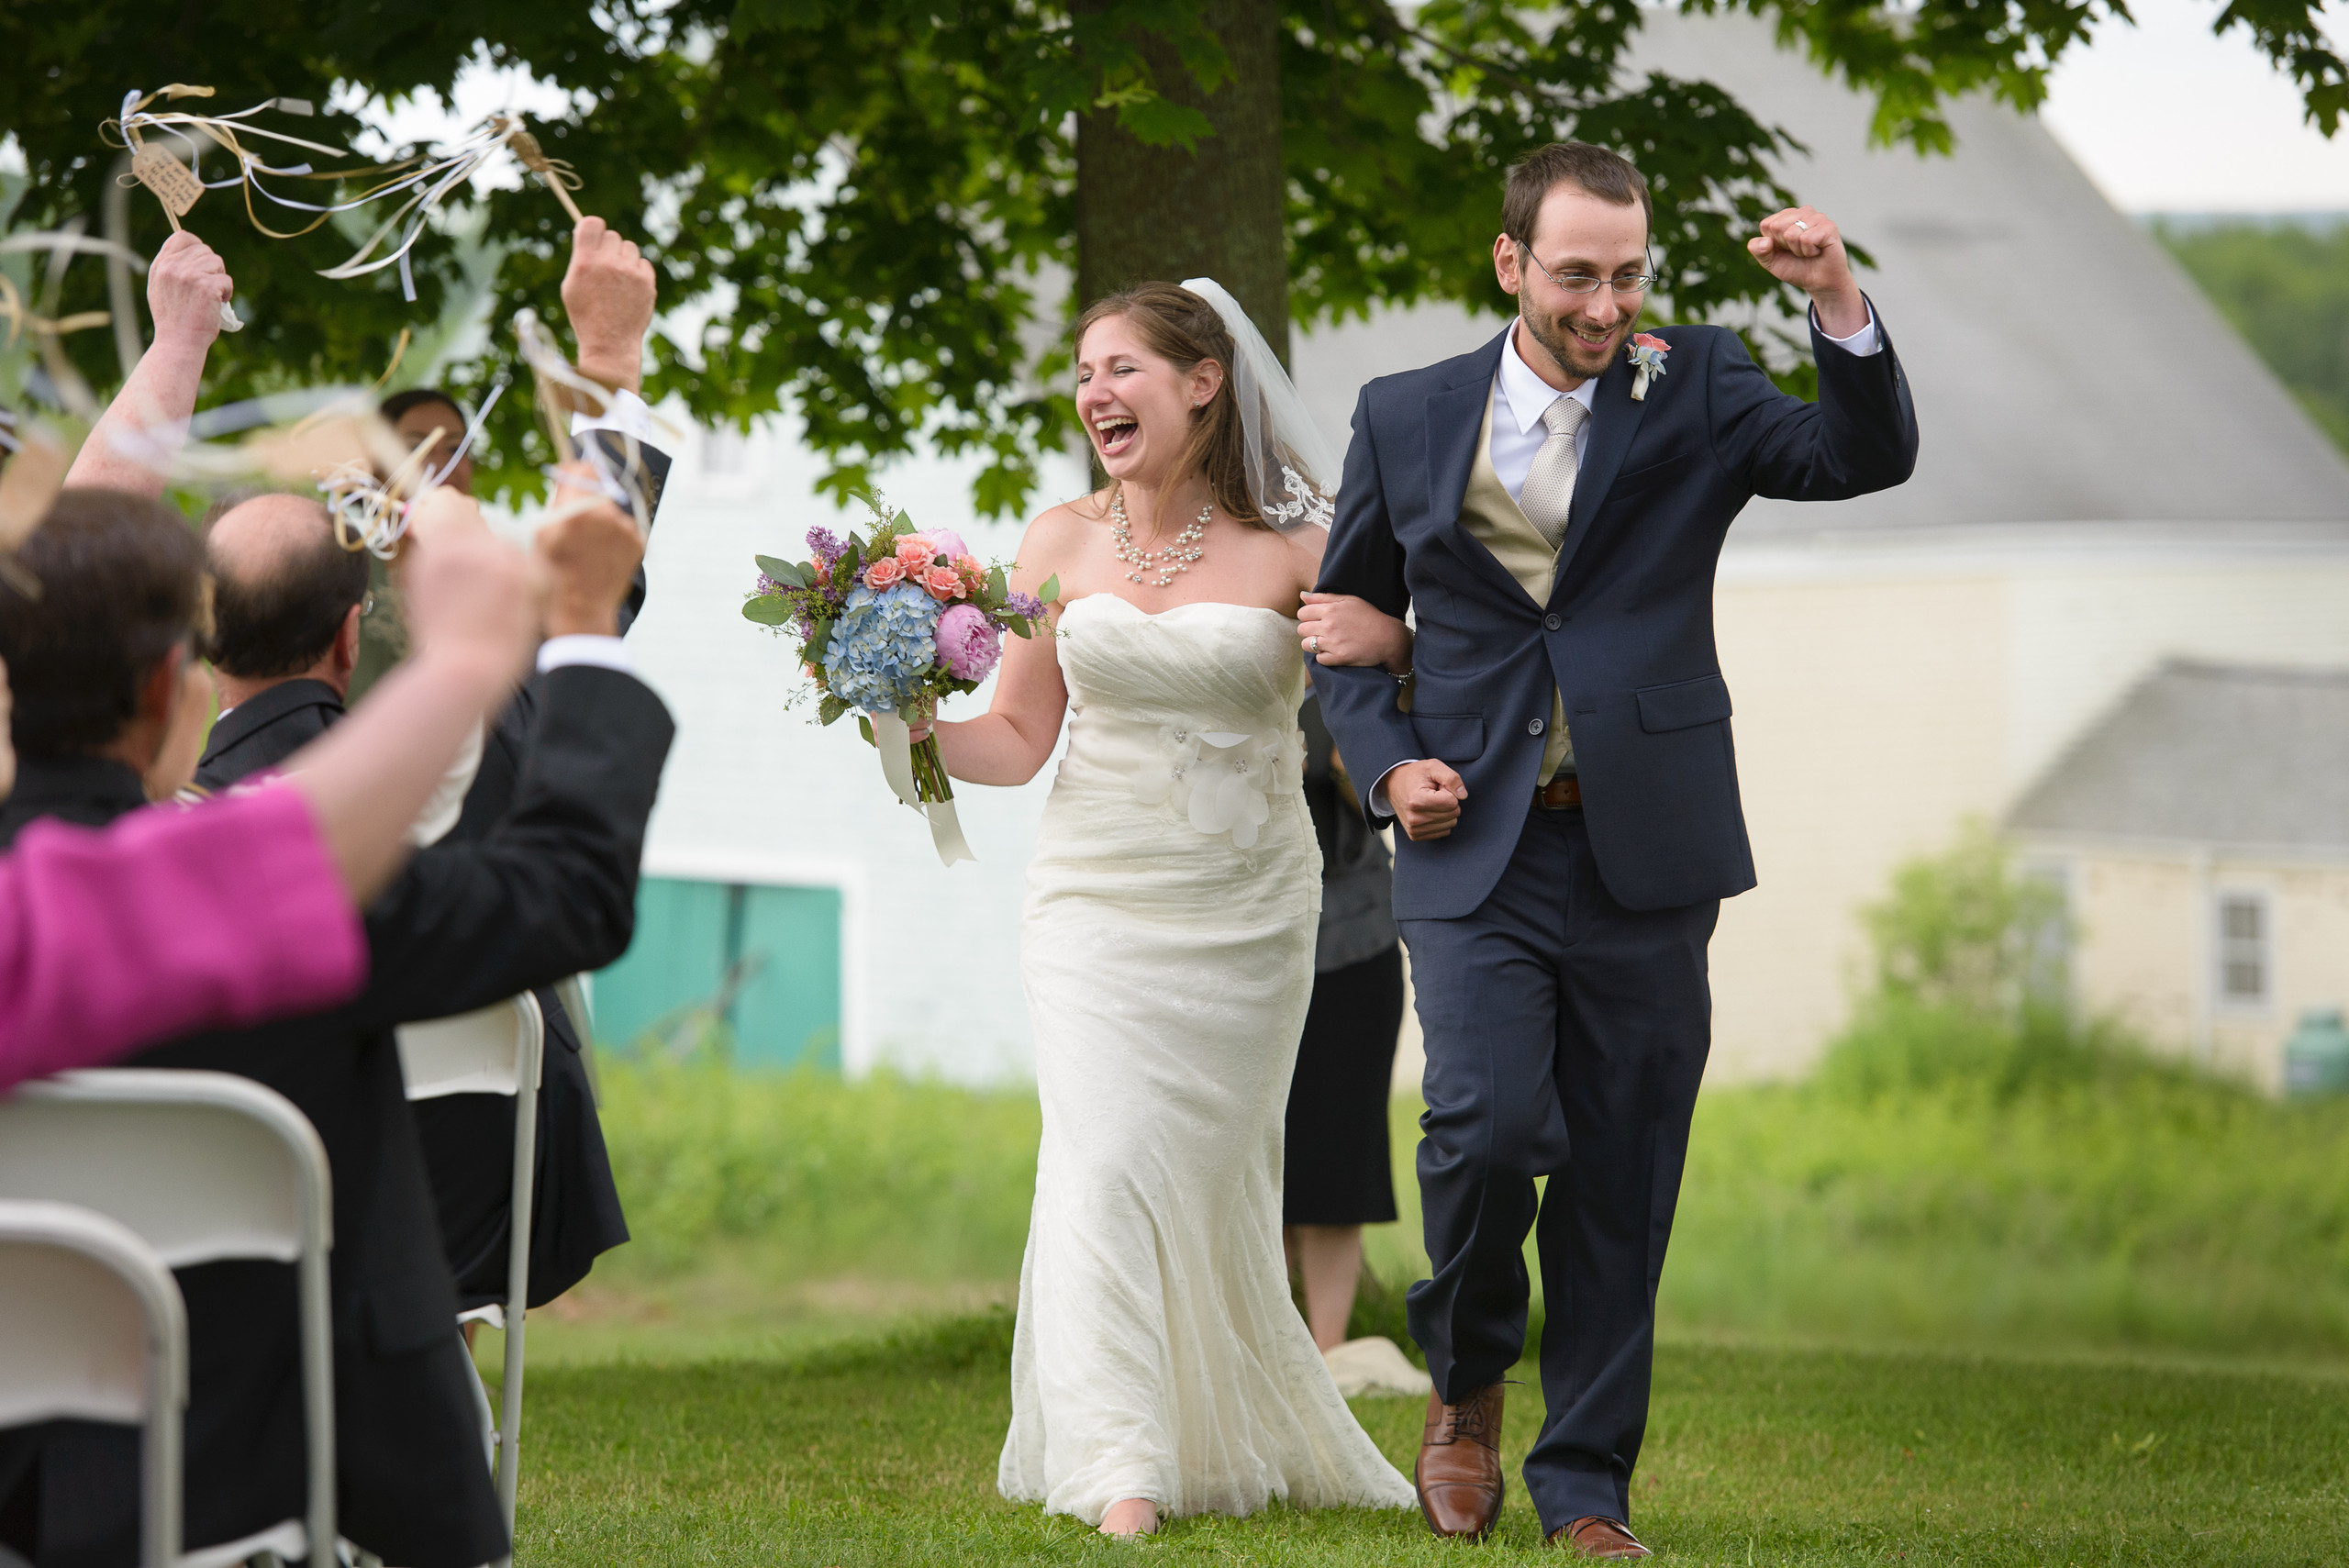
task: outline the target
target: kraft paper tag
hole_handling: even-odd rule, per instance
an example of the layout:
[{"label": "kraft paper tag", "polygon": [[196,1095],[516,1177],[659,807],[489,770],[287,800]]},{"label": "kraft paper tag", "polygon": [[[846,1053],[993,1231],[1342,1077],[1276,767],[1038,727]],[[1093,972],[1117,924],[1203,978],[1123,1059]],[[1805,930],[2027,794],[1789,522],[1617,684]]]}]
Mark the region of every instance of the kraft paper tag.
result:
[{"label": "kraft paper tag", "polygon": [[206,189],[188,168],[160,145],[150,143],[141,146],[132,157],[131,174],[156,195],[174,220],[185,216]]}]

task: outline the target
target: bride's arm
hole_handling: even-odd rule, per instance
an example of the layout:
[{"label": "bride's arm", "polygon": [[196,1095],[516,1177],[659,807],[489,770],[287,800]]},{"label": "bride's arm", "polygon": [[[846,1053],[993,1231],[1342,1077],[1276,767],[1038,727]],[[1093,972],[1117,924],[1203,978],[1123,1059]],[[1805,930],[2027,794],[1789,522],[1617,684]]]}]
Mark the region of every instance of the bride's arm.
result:
[{"label": "bride's arm", "polygon": [[1411,673],[1413,633],[1405,622],[1389,616],[1358,596],[1313,592],[1304,594],[1298,618],[1298,632],[1308,656],[1327,666],[1378,666],[1399,677]]},{"label": "bride's arm", "polygon": [[[940,720],[932,727],[949,773],[956,779],[982,784],[1018,785],[1030,781],[1052,755],[1068,704],[1051,620],[1040,618],[1028,639],[1008,634],[990,707],[985,715],[967,721]],[[1049,562],[1067,553],[1053,548],[1059,531],[1049,514],[1032,524],[1022,542],[1019,565],[1008,574],[1011,587],[1033,595],[1052,573]]]}]

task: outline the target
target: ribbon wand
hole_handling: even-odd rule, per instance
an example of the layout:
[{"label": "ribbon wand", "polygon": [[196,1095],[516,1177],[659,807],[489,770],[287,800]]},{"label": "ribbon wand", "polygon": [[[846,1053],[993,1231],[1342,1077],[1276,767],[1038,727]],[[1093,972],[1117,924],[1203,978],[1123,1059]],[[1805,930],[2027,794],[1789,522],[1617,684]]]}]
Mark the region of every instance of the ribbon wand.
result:
[{"label": "ribbon wand", "polygon": [[507,144],[522,165],[540,177],[557,197],[575,227],[584,220],[584,216],[569,193],[581,184],[576,173],[567,162],[550,158],[533,135],[523,128],[519,116],[506,117]]}]

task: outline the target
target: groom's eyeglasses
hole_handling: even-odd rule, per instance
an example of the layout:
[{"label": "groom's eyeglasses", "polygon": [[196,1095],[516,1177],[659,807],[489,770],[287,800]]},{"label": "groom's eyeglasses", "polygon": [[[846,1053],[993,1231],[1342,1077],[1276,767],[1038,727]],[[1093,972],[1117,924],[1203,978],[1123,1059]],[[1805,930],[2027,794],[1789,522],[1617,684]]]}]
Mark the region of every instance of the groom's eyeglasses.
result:
[{"label": "groom's eyeglasses", "polygon": [[1585,295],[1595,293],[1603,285],[1609,285],[1618,295],[1644,293],[1653,285],[1657,278],[1653,272],[1606,278],[1581,272],[1553,273],[1534,257],[1530,248],[1521,242],[1517,242],[1521,261],[1531,267],[1556,287],[1568,294]]}]

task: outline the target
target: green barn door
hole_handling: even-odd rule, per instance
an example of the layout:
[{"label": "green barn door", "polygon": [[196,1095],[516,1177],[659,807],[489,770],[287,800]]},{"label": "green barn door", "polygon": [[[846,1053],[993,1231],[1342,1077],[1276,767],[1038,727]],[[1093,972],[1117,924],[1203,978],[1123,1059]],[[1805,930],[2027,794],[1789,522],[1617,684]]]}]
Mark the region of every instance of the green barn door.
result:
[{"label": "green barn door", "polygon": [[737,1064],[772,1069],[807,1065],[837,1070],[841,1062],[841,895],[834,888],[751,884],[648,877],[640,882],[635,939],[627,954],[595,977],[594,1008],[597,1038],[607,1045],[630,1045],[651,1035],[662,1041],[697,1040],[714,1020],[728,1027]]}]

